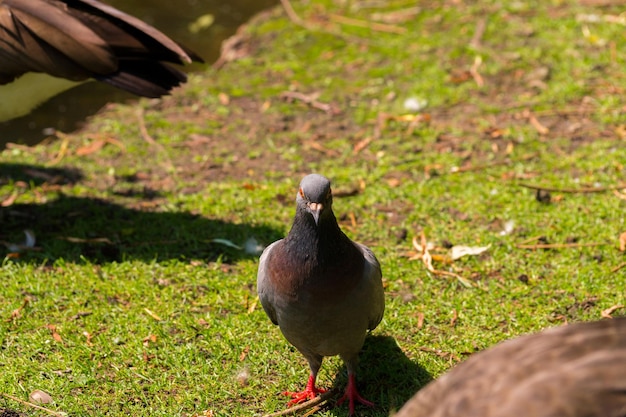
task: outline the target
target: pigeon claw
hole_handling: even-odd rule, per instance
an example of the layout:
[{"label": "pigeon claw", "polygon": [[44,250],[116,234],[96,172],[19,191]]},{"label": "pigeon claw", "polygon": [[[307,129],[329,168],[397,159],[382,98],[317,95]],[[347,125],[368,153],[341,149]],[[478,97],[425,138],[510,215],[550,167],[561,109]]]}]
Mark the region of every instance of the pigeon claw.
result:
[{"label": "pigeon claw", "polygon": [[367,400],[360,395],[356,387],[356,380],[354,375],[349,375],[348,383],[344,395],[337,401],[337,405],[341,405],[347,398],[348,402],[349,410],[349,414],[351,417],[354,413],[355,407],[355,403],[359,403],[369,407],[373,407],[376,405],[374,403]]},{"label": "pigeon claw", "polygon": [[304,391],[298,392],[294,392],[286,391],[282,394],[289,396],[292,398],[287,405],[290,406],[304,402],[308,400],[313,399],[319,394],[325,393],[327,390],[320,388],[315,388],[315,378],[312,374],[309,378],[307,385]]}]

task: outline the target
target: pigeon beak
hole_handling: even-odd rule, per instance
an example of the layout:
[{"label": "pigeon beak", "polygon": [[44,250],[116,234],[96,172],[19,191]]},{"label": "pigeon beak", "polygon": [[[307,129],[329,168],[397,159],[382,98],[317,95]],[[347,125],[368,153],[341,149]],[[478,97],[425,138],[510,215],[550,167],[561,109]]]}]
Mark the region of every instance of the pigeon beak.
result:
[{"label": "pigeon beak", "polygon": [[312,202],[308,204],[309,209],[313,217],[316,224],[318,226],[320,214],[324,207],[322,203],[314,203]]}]

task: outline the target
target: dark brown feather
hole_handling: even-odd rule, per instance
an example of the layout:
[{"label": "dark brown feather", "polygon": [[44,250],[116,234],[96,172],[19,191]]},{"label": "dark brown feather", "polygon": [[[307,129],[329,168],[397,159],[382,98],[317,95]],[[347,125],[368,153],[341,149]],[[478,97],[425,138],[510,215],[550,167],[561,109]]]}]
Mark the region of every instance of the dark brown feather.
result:
[{"label": "dark brown feather", "polygon": [[28,72],[42,72],[57,77],[77,81],[94,78],[141,96],[158,97],[165,94],[186,80],[185,74],[167,63],[182,64],[202,60],[196,55],[178,44],[156,29],[140,20],[95,0],[0,0],[0,84],[5,84]]},{"label": "dark brown feather", "polygon": [[573,417],[626,417],[626,317],[610,320],[565,326],[507,341],[481,353],[476,354],[418,392],[394,417],[490,417],[523,416],[546,417],[552,416]]}]

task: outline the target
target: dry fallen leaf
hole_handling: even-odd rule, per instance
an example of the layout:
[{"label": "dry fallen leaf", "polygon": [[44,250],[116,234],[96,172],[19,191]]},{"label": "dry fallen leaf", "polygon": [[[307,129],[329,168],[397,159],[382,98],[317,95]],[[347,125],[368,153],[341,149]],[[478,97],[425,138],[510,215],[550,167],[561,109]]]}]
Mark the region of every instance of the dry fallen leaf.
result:
[{"label": "dry fallen leaf", "polygon": [[250,314],[254,312],[256,308],[258,300],[258,296],[248,307],[248,311],[247,309],[248,314]]},{"label": "dry fallen leaf", "polygon": [[423,312],[419,312],[418,314],[418,318],[417,327],[418,329],[422,329],[423,327],[425,316]]},{"label": "dry fallen leaf", "polygon": [[[410,257],[409,260],[416,260],[421,259],[427,270],[435,275],[442,276],[448,276],[455,277],[461,284],[467,288],[471,288],[475,286],[475,284],[460,275],[453,272],[435,269],[433,265],[433,261],[438,255],[431,255],[429,244],[426,239],[425,233],[422,231],[420,235],[420,239],[419,243],[416,236],[412,241],[413,246],[417,251],[418,253]],[[439,257],[438,261],[445,261],[447,257]]]},{"label": "dry fallen leaf", "polygon": [[618,304],[619,305],[615,305],[606,309],[601,312],[601,317],[606,318],[612,318],[611,314],[615,312],[616,310],[621,309],[625,307],[624,305]]},{"label": "dry fallen leaf", "polygon": [[12,311],[9,319],[7,319],[7,323],[15,320],[21,317],[21,313],[24,308],[28,305],[31,300],[30,297],[25,297],[23,301],[21,306],[16,309]]},{"label": "dry fallen leaf", "polygon": [[547,127],[542,124],[530,111],[527,110],[522,113],[527,117],[527,118],[532,127],[541,135],[545,135],[549,133],[550,131]]},{"label": "dry fallen leaf", "polygon": [[54,340],[58,342],[62,342],[63,341],[61,336],[60,335],[56,330],[56,326],[52,324],[49,324],[45,327],[49,329]]},{"label": "dry fallen leaf", "polygon": [[452,317],[450,321],[450,325],[453,327],[454,327],[458,318],[458,313],[456,309],[453,309],[452,313]]},{"label": "dry fallen leaf", "polygon": [[245,360],[250,349],[249,345],[248,347],[247,345],[243,350],[241,354],[240,353],[239,361],[241,361]]},{"label": "dry fallen leaf", "polygon": [[2,201],[0,202],[0,206],[4,207],[8,207],[14,204],[15,201],[19,195],[20,194],[16,191],[15,190],[12,194]]},{"label": "dry fallen leaf", "polygon": [[106,137],[99,137],[94,139],[88,144],[79,148],[75,152],[77,156],[84,156],[89,155],[96,152],[100,150],[107,144],[111,144],[121,149],[119,150],[125,151],[125,145],[120,141],[112,138]]},{"label": "dry fallen leaf", "polygon": [[230,101],[230,97],[225,93],[222,92],[218,94],[218,98],[220,102],[220,104],[225,105],[223,106],[229,105]]},{"label": "dry fallen leaf", "polygon": [[37,389],[32,392],[29,396],[30,401],[34,403],[43,404],[47,404],[52,402],[52,398],[51,395],[41,390]]},{"label": "dry fallen leaf", "polygon": [[102,139],[98,139],[91,142],[87,145],[81,147],[76,150],[76,155],[79,156],[85,156],[96,152],[103,148],[106,143],[106,141]]},{"label": "dry fallen leaf", "polygon": [[89,332],[85,331],[83,331],[83,335],[85,336],[86,340],[86,344],[89,346],[93,346],[92,340],[92,336]]},{"label": "dry fallen leaf", "polygon": [[148,347],[150,343],[156,343],[157,341],[157,336],[154,334],[150,334],[149,336],[145,337],[142,341],[144,346]]},{"label": "dry fallen leaf", "polygon": [[490,245],[485,246],[481,247],[473,247],[460,245],[456,245],[451,248],[451,259],[456,260],[464,256],[475,256],[480,254],[486,251],[490,248]]},{"label": "dry fallen leaf", "polygon": [[205,410],[200,413],[201,414],[195,413],[190,417],[214,417],[214,414],[212,410]]},{"label": "dry fallen leaf", "polygon": [[401,182],[399,179],[395,178],[391,178],[387,180],[387,185],[388,183],[389,187],[394,188],[398,187],[401,183]]},{"label": "dry fallen leaf", "polygon": [[372,139],[372,137],[367,136],[369,137],[364,138],[354,145],[353,152],[354,155],[358,154],[363,150],[371,143]]}]

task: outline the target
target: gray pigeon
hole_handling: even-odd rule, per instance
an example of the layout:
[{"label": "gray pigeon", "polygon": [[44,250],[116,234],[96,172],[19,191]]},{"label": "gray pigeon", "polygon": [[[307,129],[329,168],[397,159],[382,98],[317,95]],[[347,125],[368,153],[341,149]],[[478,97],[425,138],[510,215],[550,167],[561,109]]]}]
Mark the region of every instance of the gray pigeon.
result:
[{"label": "gray pigeon", "polygon": [[567,325],[507,341],[485,351],[474,355],[416,393],[394,417],[499,417],[522,416],[545,417],[626,417],[626,317],[595,322]]},{"label": "gray pigeon", "polygon": [[296,213],[291,230],[285,238],[273,243],[265,249],[260,259],[257,280],[258,292],[263,308],[273,323],[278,325],[286,339],[300,351],[308,361],[311,373],[305,390],[301,392],[284,392],[293,398],[288,405],[296,404],[312,398],[325,390],[315,387],[316,377],[325,356],[339,355],[346,364],[348,372],[348,383],[345,393],[338,403],[348,400],[350,415],[354,413],[355,401],[370,406],[375,405],[362,397],[357,390],[355,377],[358,355],[363,345],[367,331],[375,328],[382,320],[384,309],[384,294],[379,263],[370,249],[363,245],[352,241],[341,231],[332,209],[331,181],[321,175],[311,174],[302,179],[296,198]]}]

